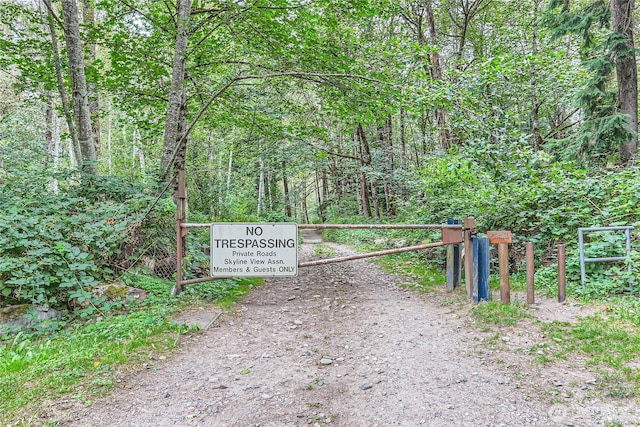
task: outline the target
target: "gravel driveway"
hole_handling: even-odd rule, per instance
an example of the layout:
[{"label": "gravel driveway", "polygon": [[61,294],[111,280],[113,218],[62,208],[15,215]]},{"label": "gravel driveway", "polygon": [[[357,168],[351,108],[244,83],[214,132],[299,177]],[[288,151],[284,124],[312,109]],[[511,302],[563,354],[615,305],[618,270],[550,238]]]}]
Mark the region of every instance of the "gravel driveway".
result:
[{"label": "gravel driveway", "polygon": [[[441,292],[423,295],[398,287],[403,279],[384,272],[365,260],[300,269],[298,278],[269,279],[235,307],[235,312],[222,314],[204,333],[191,336],[177,354],[127,378],[107,396],[89,407],[69,412],[61,426],[349,426],[609,426],[638,425],[640,414],[632,401],[603,402],[592,389],[598,377],[576,360],[561,366],[540,366],[527,349],[544,338],[532,322],[509,330],[481,330],[470,321],[470,306],[460,295]],[[542,304],[534,312],[548,318],[550,313],[571,317],[573,307]],[[302,245],[301,259],[312,259],[318,239]],[[333,247],[336,256],[351,253],[347,248],[335,244],[321,243]]]}]

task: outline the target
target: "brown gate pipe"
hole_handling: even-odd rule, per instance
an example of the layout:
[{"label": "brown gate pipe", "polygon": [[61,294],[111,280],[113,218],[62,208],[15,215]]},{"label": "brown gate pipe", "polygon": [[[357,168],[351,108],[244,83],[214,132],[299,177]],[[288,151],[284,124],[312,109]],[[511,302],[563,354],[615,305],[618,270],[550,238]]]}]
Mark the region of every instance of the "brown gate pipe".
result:
[{"label": "brown gate pipe", "polygon": [[387,250],[355,255],[342,257],[319,260],[299,263],[298,266],[303,267],[313,266],[346,261],[368,258],[372,257],[388,255],[411,251],[415,251],[447,245],[443,242],[432,243],[407,247]]},{"label": "brown gate pipe", "polygon": [[459,230],[463,228],[461,224],[299,224],[297,229],[455,229]]},{"label": "brown gate pipe", "polygon": [[176,271],[176,288],[172,293],[177,294],[182,291],[182,282],[183,276],[182,272],[184,260],[185,242],[185,236],[188,229],[182,228],[186,218],[186,175],[185,170],[178,170],[177,187],[174,197],[177,208],[176,213],[177,223],[176,228],[177,238]]}]

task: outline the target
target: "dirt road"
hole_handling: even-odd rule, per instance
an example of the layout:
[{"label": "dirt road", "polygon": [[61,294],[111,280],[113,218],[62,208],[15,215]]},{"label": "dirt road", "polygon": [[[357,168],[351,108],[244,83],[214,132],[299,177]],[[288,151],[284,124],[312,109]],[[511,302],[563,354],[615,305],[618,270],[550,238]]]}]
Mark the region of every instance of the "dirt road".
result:
[{"label": "dirt road", "polygon": [[[469,305],[458,295],[439,293],[422,295],[398,287],[403,279],[384,272],[365,260],[302,269],[298,278],[270,279],[239,304],[235,313],[222,315],[205,333],[193,335],[176,355],[124,380],[113,392],[91,406],[65,415],[61,426],[321,426],[592,426],[637,425],[640,414],[631,401],[605,402],[590,392],[597,376],[579,363],[563,366],[542,366],[535,363],[527,350],[543,338],[535,326],[499,331],[482,331],[470,322]],[[301,257],[311,259],[319,241],[304,244]],[[350,252],[345,247],[324,243],[339,255]],[[537,313],[549,311],[541,306]],[[557,311],[567,314],[569,307]]]}]

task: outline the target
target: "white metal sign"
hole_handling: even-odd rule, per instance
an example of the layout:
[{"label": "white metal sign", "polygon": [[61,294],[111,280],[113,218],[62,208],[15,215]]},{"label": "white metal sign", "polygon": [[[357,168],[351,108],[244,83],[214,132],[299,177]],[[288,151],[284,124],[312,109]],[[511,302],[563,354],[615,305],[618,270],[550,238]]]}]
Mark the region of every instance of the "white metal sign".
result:
[{"label": "white metal sign", "polygon": [[211,267],[210,276],[215,277],[254,277],[277,276],[296,276],[298,272],[298,226],[294,223],[212,223],[211,228]]}]

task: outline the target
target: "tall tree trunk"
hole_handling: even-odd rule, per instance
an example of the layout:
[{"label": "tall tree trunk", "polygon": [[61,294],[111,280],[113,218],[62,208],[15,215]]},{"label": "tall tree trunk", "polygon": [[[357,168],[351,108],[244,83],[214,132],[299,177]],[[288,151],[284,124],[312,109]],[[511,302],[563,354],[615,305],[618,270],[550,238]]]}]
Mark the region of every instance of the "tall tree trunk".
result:
[{"label": "tall tree trunk", "polygon": [[615,58],[618,87],[618,103],[620,111],[628,117],[629,122],[628,126],[633,135],[632,140],[620,147],[620,157],[622,162],[627,162],[636,158],[638,151],[638,98],[637,67],[635,55],[633,25],[632,15],[635,7],[634,0],[611,0],[613,29],[625,37],[624,46],[617,46],[617,53]]},{"label": "tall tree trunk", "polygon": [[[214,214],[219,213],[223,204],[223,157],[222,153],[218,153],[217,160],[218,158],[218,165],[217,170],[218,176],[217,183],[218,181],[217,190],[217,203],[216,207],[212,210]],[[214,148],[210,137],[208,140],[208,149],[210,153],[210,164],[213,164],[214,157],[213,154]]]},{"label": "tall tree trunk", "polygon": [[[421,115],[420,120],[420,124],[422,148],[422,154],[425,155],[428,153],[428,144],[427,125],[429,124],[429,120],[427,111],[425,109]],[[419,160],[417,163],[419,164]]]},{"label": "tall tree trunk", "polygon": [[232,173],[233,153],[233,149],[231,149],[229,154],[229,158],[227,171],[226,190],[225,200],[228,200],[230,192],[231,180]]},{"label": "tall tree trunk", "polygon": [[368,183],[367,170],[371,162],[371,156],[369,147],[363,127],[361,123],[358,123],[355,136],[358,142],[357,146],[357,157],[359,158],[360,200],[361,213],[368,219],[372,217],[371,205],[370,204],[371,199],[370,195],[370,191]]},{"label": "tall tree trunk", "polygon": [[534,3],[532,30],[533,34],[532,41],[532,58],[530,61],[530,79],[531,91],[532,113],[532,130],[534,138],[534,148],[537,152],[542,149],[543,141],[540,131],[539,120],[539,107],[537,97],[537,75],[535,63],[538,52],[537,40],[538,38],[538,9],[540,0],[535,0]]},{"label": "tall tree trunk", "polygon": [[258,193],[257,210],[257,214],[260,215],[264,209],[265,189],[265,185],[264,181],[265,179],[263,158],[260,155],[259,160],[259,174]]},{"label": "tall tree trunk", "polygon": [[133,166],[135,167],[136,160],[140,168],[141,175],[145,175],[145,157],[144,152],[142,148],[142,144],[141,137],[139,130],[134,126],[132,137],[133,148],[132,146]]},{"label": "tall tree trunk", "polygon": [[[172,162],[177,156],[181,146],[186,146],[179,132],[180,122],[180,113],[184,97],[184,86],[186,71],[186,61],[189,33],[189,19],[191,11],[191,0],[176,0],[176,8],[177,14],[176,18],[177,26],[176,38],[171,85],[166,115],[166,119],[163,143],[163,151],[161,159],[161,166],[165,172],[171,166]],[[174,168],[178,169],[177,164]]]},{"label": "tall tree trunk", "polygon": [[387,160],[385,167],[385,181],[384,186],[386,210],[387,216],[394,217],[396,213],[396,204],[393,184],[395,169],[395,162],[393,148],[392,117],[389,113],[385,126],[385,148]]},{"label": "tall tree trunk", "polygon": [[[91,119],[93,137],[96,149],[96,155],[99,156],[101,149],[101,145],[100,122],[99,118],[100,114],[100,108],[99,97],[97,91],[97,84],[93,82],[88,83],[89,108]],[[83,0],[83,23],[90,28],[95,25],[95,9],[93,4],[93,0]],[[85,66],[90,66],[95,62],[97,53],[97,45],[93,43],[88,47],[89,54],[85,62]]]},{"label": "tall tree trunk", "polygon": [[282,163],[283,185],[284,198],[285,210],[285,214],[288,218],[292,218],[291,204],[289,186],[286,166],[286,162],[284,160]]},{"label": "tall tree trunk", "polygon": [[54,115],[53,100],[49,91],[47,91],[46,96],[45,122],[45,138],[46,150],[48,157],[52,157],[53,141],[53,128],[54,124],[53,121]]},{"label": "tall tree trunk", "polygon": [[109,175],[113,175],[113,165],[111,145],[112,133],[112,101],[107,97],[108,104],[107,109],[107,127],[106,134],[107,144],[106,142],[108,170]]},{"label": "tall tree trunk", "polygon": [[[54,110],[53,99],[50,92],[47,91],[46,96],[47,98],[45,116],[45,137],[47,156],[47,164],[50,158],[53,162],[53,170],[54,174],[57,174],[59,167],[60,145],[60,137],[59,122]],[[51,184],[51,188],[54,194],[58,195],[59,185],[57,178],[54,178]]]},{"label": "tall tree trunk", "polygon": [[321,179],[322,183],[322,192],[323,198],[325,205],[328,205],[328,201],[330,196],[329,191],[328,173],[326,167],[323,167],[322,171],[322,175]]},{"label": "tall tree trunk", "polygon": [[315,173],[315,188],[316,196],[318,207],[318,214],[320,219],[322,223],[326,222],[324,211],[324,201],[321,194],[321,184],[320,180],[321,180],[317,165],[316,164]]},{"label": "tall tree trunk", "polygon": [[[57,116],[54,113],[53,120],[53,136],[52,134],[53,142],[53,171],[57,174],[59,170],[61,149],[60,122]],[[53,193],[57,195],[59,191],[59,186],[58,179],[54,178],[52,185],[52,189]]]},{"label": "tall tree trunk", "polygon": [[459,71],[464,68],[463,63],[465,47],[469,37],[469,30],[471,22],[476,15],[491,5],[494,0],[459,0],[451,3],[455,3],[455,5],[449,4],[447,8],[452,24],[452,33],[458,41],[458,47],[455,54],[456,62],[455,66]]},{"label": "tall tree trunk", "polygon": [[59,50],[58,39],[55,28],[54,18],[52,12],[54,10],[50,0],[44,0],[47,10],[47,22],[52,44],[53,61],[55,69],[56,79],[57,85],[66,122],[71,141],[71,145],[73,157],[80,168],[82,165],[82,157],[72,113],[64,83],[64,79],[62,75],[61,63],[61,59]]},{"label": "tall tree trunk", "polygon": [[401,154],[401,168],[403,171],[407,171],[408,161],[407,157],[408,157],[406,140],[405,119],[406,113],[405,109],[401,107],[400,110],[400,132]]},{"label": "tall tree trunk", "polygon": [[381,214],[380,201],[377,189],[376,180],[371,178],[370,183],[371,191],[371,199],[373,206],[373,212],[377,220],[381,220]]},{"label": "tall tree trunk", "polygon": [[[432,47],[430,55],[431,61],[431,76],[433,81],[437,81],[442,80],[442,70],[439,58],[439,53],[435,48],[437,45],[437,35],[435,25],[435,20],[432,7],[431,0],[427,0],[425,3],[428,23],[429,25],[429,34],[431,46]],[[439,135],[439,144],[440,148],[445,150],[450,148],[450,140],[449,133],[447,128],[446,111],[443,107],[438,107],[435,112]]]},{"label": "tall tree trunk", "polygon": [[302,200],[302,206],[303,222],[305,223],[309,223],[309,219],[307,201],[308,194],[307,191],[307,186],[306,177],[303,183]]},{"label": "tall tree trunk", "polygon": [[97,154],[92,132],[91,118],[88,101],[87,83],[84,66],[83,49],[80,35],[78,15],[76,0],[61,0],[65,29],[65,39],[71,77],[72,87],[73,108],[78,140],[82,158],[83,168],[87,173],[97,174]]},{"label": "tall tree trunk", "polygon": [[[329,165],[329,170],[333,183],[333,187],[335,195],[335,201],[338,205],[341,201],[345,190],[345,179],[342,166],[338,162],[338,156],[331,156],[331,162]],[[336,136],[338,146],[337,148],[338,152],[342,151],[344,134],[342,129],[339,129]]]},{"label": "tall tree trunk", "polygon": [[337,156],[332,156],[331,161],[329,165],[329,171],[333,185],[333,189],[336,203],[339,204],[342,199],[342,192],[343,186],[342,179],[339,166],[337,160]]},{"label": "tall tree trunk", "polygon": [[266,187],[268,196],[269,204],[269,211],[273,211],[273,205],[272,184],[272,176],[270,168],[267,170],[266,183]]}]

